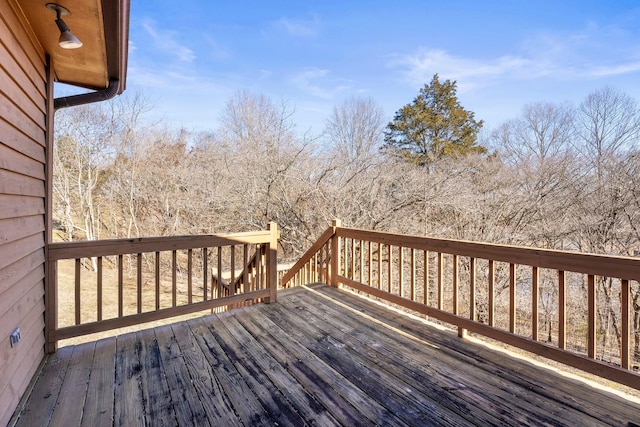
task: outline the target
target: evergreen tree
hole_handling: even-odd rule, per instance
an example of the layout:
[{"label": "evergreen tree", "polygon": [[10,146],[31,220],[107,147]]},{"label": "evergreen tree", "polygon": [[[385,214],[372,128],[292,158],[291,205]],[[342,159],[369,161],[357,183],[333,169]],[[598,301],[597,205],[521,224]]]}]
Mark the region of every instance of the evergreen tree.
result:
[{"label": "evergreen tree", "polygon": [[456,95],[456,82],[448,80],[441,83],[436,73],[430,84],[426,84],[412,103],[404,106],[395,114],[393,121],[388,124],[385,134],[385,143],[382,149],[389,149],[410,162],[425,165],[445,157],[454,157],[474,153],[486,153],[486,148],[477,144],[477,135],[484,122],[474,120],[474,113],[466,110],[460,105]]}]

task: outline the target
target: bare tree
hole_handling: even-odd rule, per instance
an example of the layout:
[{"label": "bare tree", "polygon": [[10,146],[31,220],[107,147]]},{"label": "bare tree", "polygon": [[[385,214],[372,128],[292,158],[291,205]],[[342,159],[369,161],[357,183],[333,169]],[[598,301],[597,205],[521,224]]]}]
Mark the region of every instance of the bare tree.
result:
[{"label": "bare tree", "polygon": [[340,158],[348,163],[365,162],[373,156],[383,142],[385,122],[384,113],[381,107],[371,98],[359,98],[351,97],[334,107],[331,115],[326,123],[325,132],[330,144]]},{"label": "bare tree", "polygon": [[622,152],[631,149],[637,142],[640,135],[640,108],[637,101],[625,93],[610,87],[606,87],[588,95],[584,101],[580,104],[577,122],[578,130],[582,144],[582,153],[587,164],[595,167],[598,180],[603,180],[608,162]]},{"label": "bare tree", "polygon": [[508,178],[511,182],[509,193],[511,198],[509,202],[513,208],[510,214],[511,222],[518,224],[517,229],[512,229],[510,233],[522,233],[522,243],[544,247],[563,248],[567,244],[565,237],[572,227],[574,211],[572,207],[580,196],[576,183],[579,176],[579,169],[574,153],[574,146],[576,137],[574,111],[568,104],[535,103],[525,106],[520,116],[503,124],[492,134],[492,140],[509,171]]},{"label": "bare tree", "polygon": [[573,108],[567,103],[558,104],[548,103],[527,104],[523,109],[520,117],[511,120],[502,125],[494,134],[494,138],[498,143],[504,157],[514,163],[534,163],[537,168],[542,168],[546,161],[553,160],[563,156],[572,149],[575,137],[575,114]]}]

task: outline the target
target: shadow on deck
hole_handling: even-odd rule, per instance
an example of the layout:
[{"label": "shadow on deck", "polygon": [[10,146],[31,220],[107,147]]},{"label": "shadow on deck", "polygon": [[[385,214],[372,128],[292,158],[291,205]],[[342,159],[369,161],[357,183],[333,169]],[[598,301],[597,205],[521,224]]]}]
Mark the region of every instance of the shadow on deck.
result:
[{"label": "shadow on deck", "polygon": [[74,425],[102,426],[121,425],[365,425],[633,425],[640,422],[640,405],[470,341],[460,340],[455,333],[428,326],[423,322],[327,285],[281,290],[277,304],[259,305],[60,349],[46,361],[43,371],[14,419],[19,426]]}]

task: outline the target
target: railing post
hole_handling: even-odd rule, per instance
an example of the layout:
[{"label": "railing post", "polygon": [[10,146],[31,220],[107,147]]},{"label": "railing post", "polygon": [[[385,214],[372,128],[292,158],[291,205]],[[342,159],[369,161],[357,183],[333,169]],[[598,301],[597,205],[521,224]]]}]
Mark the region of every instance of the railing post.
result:
[{"label": "railing post", "polygon": [[339,285],[338,277],[340,273],[340,244],[339,239],[336,233],[337,228],[341,226],[341,222],[338,218],[332,221],[333,234],[331,240],[331,266],[330,285],[334,287],[338,287]]},{"label": "railing post", "polygon": [[58,296],[57,289],[57,260],[51,261],[49,260],[47,264],[47,272],[45,280],[45,341],[46,339],[45,348],[46,353],[51,354],[56,352],[57,348],[56,330],[57,328],[57,300]]},{"label": "railing post", "polygon": [[277,296],[277,260],[278,234],[278,225],[274,222],[270,222],[267,226],[267,228],[270,232],[270,238],[266,250],[266,267],[267,271],[266,273],[267,287],[269,290],[269,296],[266,303],[272,303],[276,302]]}]

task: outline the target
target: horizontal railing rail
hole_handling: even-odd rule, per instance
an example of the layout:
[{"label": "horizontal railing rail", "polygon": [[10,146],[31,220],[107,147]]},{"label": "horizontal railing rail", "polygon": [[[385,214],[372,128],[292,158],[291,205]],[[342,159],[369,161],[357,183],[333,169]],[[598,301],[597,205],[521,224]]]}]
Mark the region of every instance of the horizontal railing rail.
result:
[{"label": "horizontal railing rail", "polygon": [[336,221],[290,270],[283,279],[283,287],[319,282],[345,286],[457,327],[461,337],[470,331],[640,390],[640,376],[637,372],[640,358],[640,262],[637,258],[601,255],[401,235],[340,227]]},{"label": "horizontal railing rail", "polygon": [[[275,302],[277,287],[277,246],[278,232],[276,223],[270,223],[267,230],[217,235],[160,237],[53,243],[47,246],[48,268],[45,331],[48,352],[55,352],[59,340],[222,307],[240,305],[250,302]],[[66,322],[60,325],[59,318],[63,303]],[[235,278],[237,265],[244,269],[239,274],[240,282]],[[63,274],[60,264],[64,262],[69,263]],[[72,295],[63,301],[58,300],[62,296]],[[60,286],[67,286],[66,292],[61,292]]]}]

